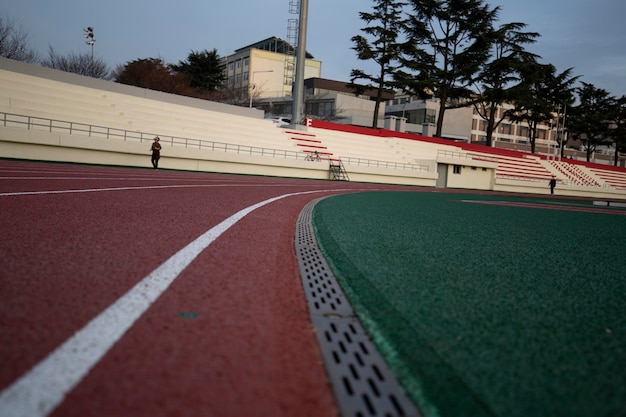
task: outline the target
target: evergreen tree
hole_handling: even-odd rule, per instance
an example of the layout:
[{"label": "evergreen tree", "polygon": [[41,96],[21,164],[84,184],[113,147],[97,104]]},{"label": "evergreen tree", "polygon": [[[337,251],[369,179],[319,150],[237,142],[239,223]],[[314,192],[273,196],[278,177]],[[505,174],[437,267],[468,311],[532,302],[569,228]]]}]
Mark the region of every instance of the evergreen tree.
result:
[{"label": "evergreen tree", "polygon": [[433,96],[439,99],[439,108],[436,131],[436,136],[441,137],[444,117],[446,109],[466,106],[472,94],[471,87],[483,65],[489,57],[493,27],[493,23],[497,16],[498,8],[492,9],[481,0],[409,0],[412,8],[408,26],[408,36],[415,45],[405,50],[402,57],[403,66],[409,71],[399,73],[397,79],[411,94],[422,97]]},{"label": "evergreen tree", "polygon": [[614,165],[617,166],[619,161],[619,155],[626,153],[626,95],[624,95],[617,99],[616,99],[612,106],[612,110],[610,119],[612,122],[611,136],[614,142],[615,149],[614,160]]},{"label": "evergreen tree", "polygon": [[592,84],[581,82],[582,86],[576,89],[579,104],[571,109],[570,116],[568,120],[569,129],[581,139],[585,148],[587,161],[591,161],[591,155],[595,152],[598,145],[603,144],[611,144],[610,135],[610,117],[616,115],[612,112],[615,99],[605,89],[597,88]]},{"label": "evergreen tree", "polygon": [[[368,25],[361,29],[366,36],[358,35],[353,37],[352,41],[359,60],[367,61],[372,60],[377,64],[378,74],[368,74],[359,69],[352,69],[351,74],[351,80],[349,86],[353,88],[357,94],[368,88],[376,89],[377,93],[372,124],[373,129],[377,127],[383,93],[393,85],[393,75],[399,67],[399,57],[402,44],[398,39],[404,31],[403,7],[407,4],[397,0],[373,0],[374,4],[372,13],[360,12],[360,18]],[[355,80],[367,80],[367,85],[356,85]]]},{"label": "evergreen tree", "polygon": [[200,93],[213,92],[220,88],[226,77],[221,59],[218,54],[216,48],[211,51],[206,50],[202,51],[191,51],[186,61],[181,61],[176,65],[171,65],[174,70],[187,75],[191,81],[191,87],[197,89]]},{"label": "evergreen tree", "polygon": [[493,34],[490,58],[481,69],[476,82],[478,93],[476,99],[472,100],[476,111],[486,123],[486,146],[491,146],[493,133],[502,122],[509,116],[508,112],[497,112],[506,103],[512,103],[514,99],[515,86],[521,82],[520,68],[524,62],[533,62],[538,56],[524,50],[524,44],[534,43],[539,34],[534,32],[526,32],[520,31],[527,26],[523,23],[516,22],[501,25]]},{"label": "evergreen tree", "polygon": [[534,61],[530,61],[523,64],[520,70],[522,81],[513,89],[513,93],[515,107],[509,114],[510,119],[515,122],[527,122],[529,130],[529,138],[532,153],[536,152],[536,142],[539,124],[550,123],[554,120],[556,110],[560,107],[569,106],[573,100],[573,85],[578,78],[571,75],[572,68],[566,70],[559,74],[556,73],[556,68],[550,64],[541,64]]}]

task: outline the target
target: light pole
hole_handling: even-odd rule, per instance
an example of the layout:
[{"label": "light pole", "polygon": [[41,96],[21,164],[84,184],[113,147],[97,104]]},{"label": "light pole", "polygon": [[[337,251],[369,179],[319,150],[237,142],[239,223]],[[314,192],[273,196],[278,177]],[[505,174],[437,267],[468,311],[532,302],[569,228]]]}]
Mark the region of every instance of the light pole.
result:
[{"label": "light pole", "polygon": [[272,70],[261,70],[259,71],[253,71],[251,75],[250,81],[249,96],[249,107],[251,110],[252,106],[253,96],[252,91],[255,87],[254,82],[254,74],[259,73],[269,73],[274,71]]},{"label": "light pole", "polygon": [[94,30],[92,26],[83,29],[84,33],[85,32],[84,36],[87,40],[85,42],[86,44],[91,46],[91,70],[92,74],[91,74],[93,77],[94,61],[94,43],[95,45]]},{"label": "light pole", "polygon": [[300,0],[299,20],[298,31],[298,42],[296,52],[296,68],[295,81],[293,89],[292,123],[295,125],[301,125],[303,122],[303,118],[305,111],[305,107],[304,98],[305,100],[304,80],[306,61],[306,42],[307,32],[308,10],[308,0]]}]

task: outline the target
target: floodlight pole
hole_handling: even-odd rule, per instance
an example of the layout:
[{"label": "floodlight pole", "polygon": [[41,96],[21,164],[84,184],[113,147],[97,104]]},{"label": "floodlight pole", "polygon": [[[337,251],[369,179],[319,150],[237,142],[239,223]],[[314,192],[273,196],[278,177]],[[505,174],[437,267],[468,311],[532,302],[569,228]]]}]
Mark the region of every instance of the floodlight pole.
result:
[{"label": "floodlight pole", "polygon": [[92,74],[91,74],[93,77],[94,63],[94,43],[95,45],[94,30],[92,26],[83,29],[84,33],[85,32],[84,36],[87,40],[85,42],[86,44],[91,46],[91,68]]},{"label": "floodlight pole", "polygon": [[306,62],[306,38],[307,30],[308,8],[308,0],[300,0],[299,22],[298,39],[296,54],[296,69],[295,80],[293,88],[292,123],[296,125],[300,125],[303,123],[304,109],[304,77]]}]

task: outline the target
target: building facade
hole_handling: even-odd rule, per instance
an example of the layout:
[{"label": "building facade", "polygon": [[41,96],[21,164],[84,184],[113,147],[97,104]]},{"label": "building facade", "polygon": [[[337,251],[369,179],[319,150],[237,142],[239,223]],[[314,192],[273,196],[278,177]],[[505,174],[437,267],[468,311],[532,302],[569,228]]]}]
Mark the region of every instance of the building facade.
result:
[{"label": "building facade", "polygon": [[[226,75],[225,85],[235,99],[249,100],[252,105],[258,100],[269,97],[280,97],[291,96],[293,85],[293,77],[295,73],[295,59],[293,47],[285,41],[276,37],[272,37],[236,50],[233,54],[223,58]],[[311,54],[307,53],[305,64],[305,78],[312,77],[319,77],[321,73],[321,61],[315,60]]]}]

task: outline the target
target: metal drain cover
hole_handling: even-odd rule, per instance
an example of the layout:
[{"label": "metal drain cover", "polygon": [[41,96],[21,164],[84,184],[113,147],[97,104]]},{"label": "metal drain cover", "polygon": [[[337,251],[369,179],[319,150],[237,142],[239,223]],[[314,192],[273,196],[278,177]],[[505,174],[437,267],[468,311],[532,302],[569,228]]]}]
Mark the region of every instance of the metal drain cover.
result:
[{"label": "metal drain cover", "polygon": [[359,321],[318,247],[312,223],[313,206],[322,199],[316,199],[307,204],[299,215],[296,226],[295,247],[303,286],[312,320],[325,364],[327,373],[341,416],[361,417],[376,416],[394,417],[407,416],[422,416],[415,405],[411,402],[393,374],[392,374]]}]

